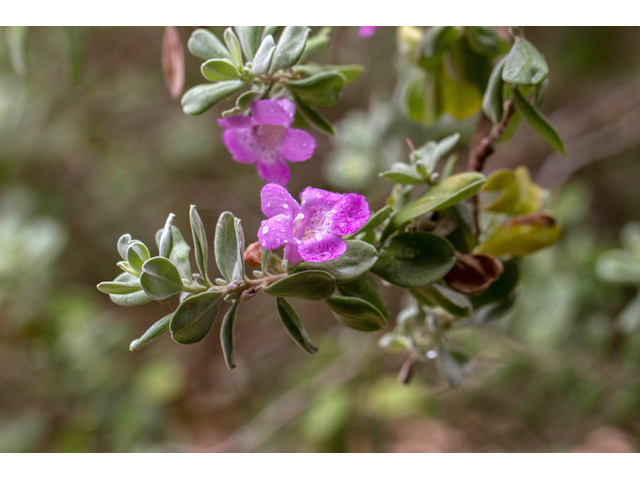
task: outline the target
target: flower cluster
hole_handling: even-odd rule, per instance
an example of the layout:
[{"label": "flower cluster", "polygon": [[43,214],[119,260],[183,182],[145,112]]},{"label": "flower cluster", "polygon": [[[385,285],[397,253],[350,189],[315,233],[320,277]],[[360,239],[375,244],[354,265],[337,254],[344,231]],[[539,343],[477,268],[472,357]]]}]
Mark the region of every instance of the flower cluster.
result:
[{"label": "flower cluster", "polygon": [[379,27],[377,26],[360,26],[359,31],[359,36],[362,37],[371,37]]},{"label": "flower cluster", "polygon": [[223,140],[235,160],[242,163],[255,163],[260,177],[269,182],[285,185],[289,182],[290,172],[286,161],[299,162],[307,160],[312,156],[315,149],[315,140],[308,132],[290,127],[294,119],[295,111],[295,104],[287,98],[261,100],[253,102],[251,109],[251,116],[239,115],[217,120],[224,129]]},{"label": "flower cluster", "polygon": [[354,193],[342,194],[334,193],[310,187],[306,188],[300,195],[301,201],[300,205],[282,185],[268,184],[261,190],[261,201],[262,211],[269,219],[262,222],[258,232],[258,238],[262,247],[271,251],[285,245],[285,260],[295,264],[300,261],[319,262],[331,260],[340,256],[346,251],[347,244],[340,236],[354,233],[364,225],[371,215],[369,206],[364,196]]}]

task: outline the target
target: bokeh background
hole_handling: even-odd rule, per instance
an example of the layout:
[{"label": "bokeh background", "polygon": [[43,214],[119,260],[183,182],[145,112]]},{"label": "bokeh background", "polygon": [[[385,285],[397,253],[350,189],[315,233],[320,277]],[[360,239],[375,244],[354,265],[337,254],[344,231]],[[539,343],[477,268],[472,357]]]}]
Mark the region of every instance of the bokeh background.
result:
[{"label": "bokeh background", "polygon": [[[177,215],[174,224],[188,233],[188,206],[195,203],[211,237],[219,212],[229,210],[242,219],[248,241],[252,242],[262,217],[258,207],[261,182],[252,167],[233,162],[221,142],[217,118],[224,105],[198,117],[188,117],[164,87],[161,64],[162,28],[58,28],[2,30],[0,40],[0,451],[452,451],[636,451],[640,443],[640,331],[640,305],[632,306],[639,284],[604,281],[594,267],[601,252],[628,245],[640,216],[640,28],[527,27],[526,35],[546,57],[551,69],[549,93],[542,108],[563,136],[570,156],[563,160],[524,125],[489,161],[486,170],[527,165],[536,181],[552,192],[552,206],[565,230],[559,245],[524,260],[518,301],[512,313],[493,325],[459,334],[457,340],[476,355],[466,390],[451,390],[429,363],[420,366],[410,386],[400,386],[395,378],[403,359],[383,352],[376,344],[381,334],[362,334],[340,327],[329,312],[302,301],[294,303],[320,350],[313,358],[298,348],[282,328],[271,299],[258,296],[240,310],[237,328],[236,370],[226,369],[219,343],[219,322],[203,342],[185,348],[165,336],[133,354],[128,343],[177,306],[175,300],[127,308],[114,305],[94,285],[118,275],[116,240],[126,232],[150,245],[170,211]],[[339,27],[340,46],[316,58],[366,65],[360,81],[346,88],[341,104],[324,113],[339,126],[335,139],[316,134],[318,147],[312,160],[293,165],[290,189],[295,194],[307,186],[364,192],[374,208],[381,206],[390,188],[376,176],[382,167],[408,155],[407,136],[417,145],[458,129],[464,134],[459,153],[464,155],[476,120],[425,127],[407,121],[398,105],[398,60],[395,28],[383,27],[371,38],[360,38],[356,27]],[[187,88],[200,82],[199,61],[186,53]],[[399,312],[401,301],[392,288],[385,292],[393,312]],[[184,45],[193,28],[179,28]]]}]

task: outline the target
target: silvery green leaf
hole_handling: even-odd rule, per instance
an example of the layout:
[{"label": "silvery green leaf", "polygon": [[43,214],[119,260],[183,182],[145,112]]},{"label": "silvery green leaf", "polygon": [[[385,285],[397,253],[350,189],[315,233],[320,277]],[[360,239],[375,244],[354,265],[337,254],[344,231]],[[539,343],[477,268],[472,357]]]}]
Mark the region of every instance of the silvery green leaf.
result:
[{"label": "silvery green leaf", "polygon": [[142,290],[139,282],[103,282],[98,284],[97,288],[104,293],[120,295],[132,293]]},{"label": "silvery green leaf", "polygon": [[167,259],[163,257],[154,257],[145,262],[142,269],[142,274],[140,278],[140,284],[148,296],[155,300],[163,300],[183,291],[183,283],[177,268]]},{"label": "silvery green leaf", "polygon": [[299,346],[310,354],[314,354],[317,352],[317,348],[313,343],[303,326],[297,313],[290,303],[281,297],[277,297],[277,310],[284,327],[289,335]]},{"label": "silvery green leaf", "polygon": [[133,352],[157,338],[169,330],[169,324],[172,317],[174,313],[170,313],[155,323],[139,338],[131,342],[129,349]]},{"label": "silvery green leaf", "polygon": [[220,333],[221,344],[225,361],[229,369],[234,369],[236,366],[234,362],[235,344],[235,325],[237,317],[237,312],[240,300],[238,298],[232,305],[226,314],[223,320]]},{"label": "silvery green leaf", "polygon": [[196,209],[195,205],[191,205],[190,212],[190,220],[192,233],[194,244],[194,250],[197,264],[200,272],[205,279],[209,281],[207,270],[208,262],[208,245],[207,238],[204,226]]},{"label": "silvery green leaf", "polygon": [[224,40],[226,45],[228,49],[231,54],[231,58],[234,63],[240,68],[243,64],[242,53],[240,44],[238,39],[236,35],[230,27],[225,30],[224,35]]},{"label": "silvery green leaf", "polygon": [[201,341],[210,331],[216,319],[220,309],[223,297],[222,293],[218,291],[208,291],[190,297],[180,304],[174,313],[170,323],[170,330],[173,338],[177,343],[188,344],[195,343]]},{"label": "silvery green leaf", "polygon": [[132,240],[132,238],[130,234],[123,234],[119,239],[117,244],[117,248],[120,255],[123,259],[124,260],[128,259],[127,258],[126,256],[129,245]]},{"label": "silvery green leaf", "polygon": [[253,60],[259,45],[260,39],[260,34],[261,26],[234,26],[235,30],[239,39],[242,50],[249,61]]},{"label": "silvery green leaf", "polygon": [[221,101],[227,98],[242,89],[247,84],[241,80],[228,80],[210,84],[198,85],[188,90],[182,97],[181,102],[183,110],[186,114],[193,115],[198,115],[203,113]]},{"label": "silvery green leaf", "polygon": [[144,262],[150,258],[150,254],[148,249],[142,242],[138,241],[133,241],[129,244],[129,248],[127,249],[126,258],[130,266],[136,271],[141,272]]},{"label": "silvery green leaf", "polygon": [[368,332],[382,329],[386,324],[387,320],[384,314],[370,303],[360,298],[334,295],[323,301],[329,307],[335,315],[339,322],[348,327],[355,330]]},{"label": "silvery green leaf", "polygon": [[512,46],[510,51],[506,57],[502,75],[503,80],[508,83],[524,85],[536,85],[543,81],[549,74],[548,65],[542,56],[534,46],[527,40],[523,38],[518,38]]},{"label": "silvery green leaf", "polygon": [[276,47],[276,45],[271,35],[267,35],[263,40],[259,47],[253,60],[251,73],[254,75],[261,75],[267,73],[269,70]]},{"label": "silvery green leaf", "polygon": [[307,270],[289,275],[267,286],[262,288],[263,292],[269,295],[283,297],[291,297],[312,300],[322,300],[331,296],[336,289],[335,279],[328,273],[324,271],[314,270]]},{"label": "silvery green leaf", "polygon": [[198,28],[193,32],[188,42],[188,49],[192,54],[205,60],[217,58],[224,58],[231,59],[231,55],[227,48],[223,44],[213,33],[205,29]]},{"label": "silvery green leaf", "polygon": [[171,252],[173,248],[173,240],[172,225],[173,219],[175,215],[171,213],[167,219],[163,230],[160,237],[159,246],[159,253],[161,257],[170,258]]},{"label": "silvery green leaf", "polygon": [[201,71],[204,77],[211,81],[215,82],[236,79],[240,77],[240,73],[237,68],[230,60],[222,59],[212,59],[202,64]]},{"label": "silvery green leaf", "polygon": [[306,45],[309,33],[309,28],[305,26],[286,26],[280,37],[274,54],[269,72],[273,73],[279,70],[288,68],[296,64],[301,57]]},{"label": "silvery green leaf", "polygon": [[129,263],[125,261],[117,262],[117,266],[123,270],[125,272],[133,275],[137,277],[141,276],[140,275],[140,272],[138,272],[131,267]]}]

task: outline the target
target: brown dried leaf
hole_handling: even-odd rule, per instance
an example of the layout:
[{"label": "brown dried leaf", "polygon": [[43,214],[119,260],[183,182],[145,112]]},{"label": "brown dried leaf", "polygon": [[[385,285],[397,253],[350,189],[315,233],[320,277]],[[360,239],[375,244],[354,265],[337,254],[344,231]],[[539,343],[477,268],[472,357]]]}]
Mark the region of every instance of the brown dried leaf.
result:
[{"label": "brown dried leaf", "polygon": [[244,253],[243,258],[245,264],[251,267],[257,268],[261,268],[261,247],[258,241],[248,245]]},{"label": "brown dried leaf", "polygon": [[185,63],[183,47],[178,29],[173,26],[167,26],[164,33],[162,45],[162,65],[165,84],[172,98],[179,98],[183,92],[185,80]]},{"label": "brown dried leaf", "polygon": [[475,295],[484,292],[489,286],[493,282],[501,276],[504,270],[501,262],[493,256],[486,254],[463,254],[456,251],[456,262],[454,266],[444,278],[448,286],[461,293],[468,295]]}]

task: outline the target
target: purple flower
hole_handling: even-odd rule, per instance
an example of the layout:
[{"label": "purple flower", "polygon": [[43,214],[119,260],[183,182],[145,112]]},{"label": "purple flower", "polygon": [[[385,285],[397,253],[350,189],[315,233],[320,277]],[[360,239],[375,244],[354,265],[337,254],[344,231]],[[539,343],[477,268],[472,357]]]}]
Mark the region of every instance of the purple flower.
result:
[{"label": "purple flower", "polygon": [[303,260],[311,262],[321,262],[331,260],[340,256],[347,250],[347,244],[340,236],[354,233],[363,226],[370,216],[370,209],[364,196],[354,193],[343,194],[333,193],[311,187],[307,187],[300,195],[301,201],[300,205],[283,186],[275,184],[266,184],[261,191],[261,201],[262,211],[269,219],[263,221],[258,231],[258,238],[262,247],[271,251],[285,245],[285,259],[294,264]]},{"label": "purple flower", "polygon": [[295,104],[286,98],[254,101],[251,108],[251,117],[240,115],[221,119],[217,122],[226,129],[223,134],[223,140],[235,160],[242,163],[255,163],[259,175],[262,179],[282,185],[286,185],[290,178],[290,172],[286,160],[297,162],[308,160],[313,154],[315,147],[315,140],[308,132],[290,127],[295,115]]},{"label": "purple flower", "polygon": [[377,28],[380,28],[377,26],[360,26],[359,31],[359,36],[362,37],[372,37],[375,32]]}]

